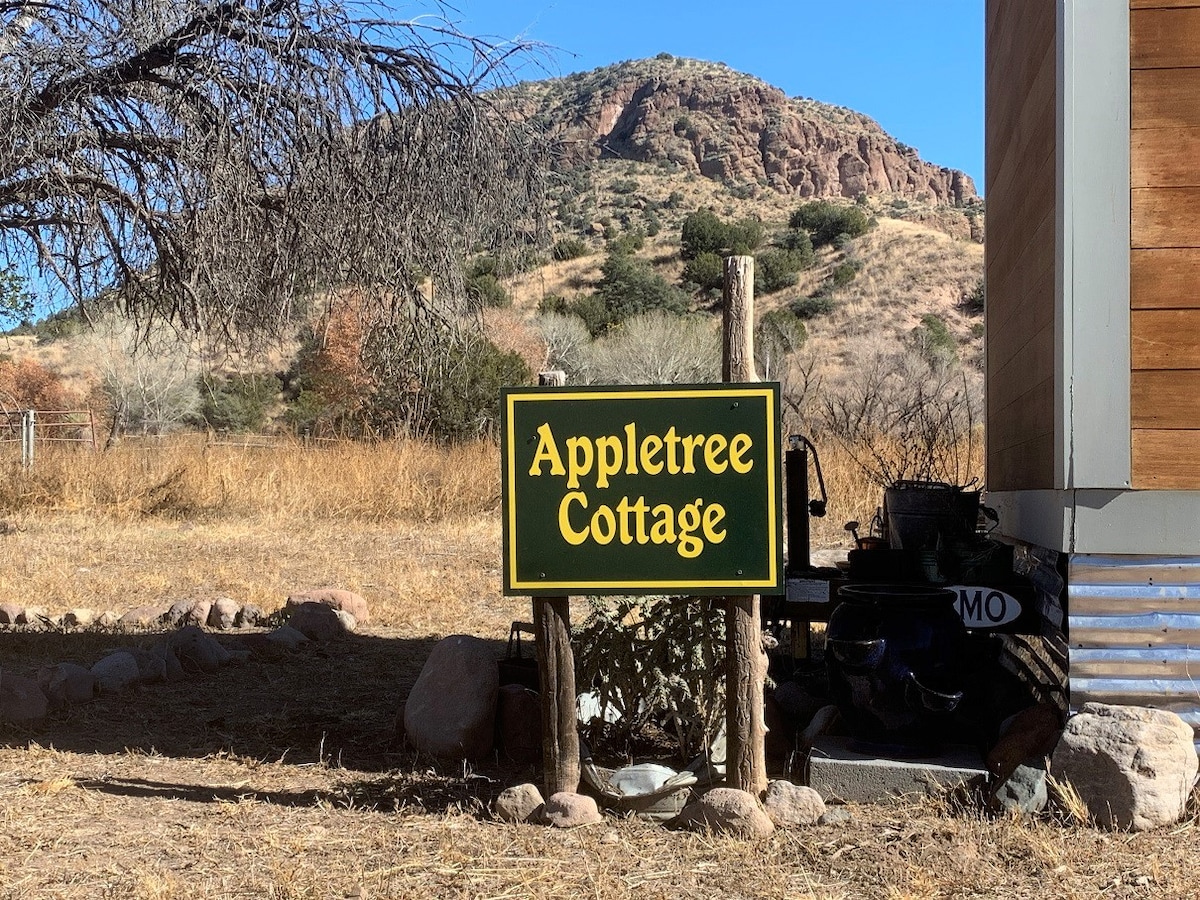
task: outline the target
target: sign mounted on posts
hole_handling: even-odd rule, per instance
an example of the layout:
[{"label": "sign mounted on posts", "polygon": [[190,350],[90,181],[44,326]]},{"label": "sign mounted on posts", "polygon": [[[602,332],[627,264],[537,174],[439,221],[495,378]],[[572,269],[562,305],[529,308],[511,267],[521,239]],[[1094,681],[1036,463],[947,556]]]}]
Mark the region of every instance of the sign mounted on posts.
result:
[{"label": "sign mounted on posts", "polygon": [[780,460],[779,385],[763,383],[695,386],[507,389],[502,392],[503,433],[502,452],[504,516],[504,594],[548,596],[572,594],[780,594],[783,590]]}]

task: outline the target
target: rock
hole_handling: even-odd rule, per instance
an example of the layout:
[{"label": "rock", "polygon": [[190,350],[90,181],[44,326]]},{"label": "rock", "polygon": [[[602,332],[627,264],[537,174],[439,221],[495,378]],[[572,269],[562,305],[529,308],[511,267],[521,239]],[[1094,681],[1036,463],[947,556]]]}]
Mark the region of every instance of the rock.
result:
[{"label": "rock", "polygon": [[370,620],[369,608],[365,599],[358,593],[337,589],[320,589],[304,591],[292,594],[287,598],[286,607],[290,608],[311,602],[320,603],[351,614],[357,623],[365,626]]},{"label": "rock", "polygon": [[500,749],[509,759],[519,763],[538,763],[541,758],[541,747],[542,729],[540,700],[538,693],[517,684],[499,686],[496,716],[496,730]]},{"label": "rock", "polygon": [[539,790],[535,785],[528,783],[506,788],[496,800],[496,814],[501,821],[517,823],[540,819],[544,806],[544,800]]},{"label": "rock", "polygon": [[553,827],[570,828],[600,823],[604,820],[593,797],[575,793],[559,792],[554,794],[545,802],[542,814],[542,820]]},{"label": "rock", "polygon": [[244,604],[236,617],[234,626],[240,628],[246,628],[255,626],[263,617],[263,612],[256,604]]},{"label": "rock", "polygon": [[195,626],[186,626],[169,637],[168,644],[177,657],[185,671],[215,672],[220,666],[228,662],[230,658],[228,653],[218,641]]},{"label": "rock", "polygon": [[497,661],[490,646],[478,638],[455,634],[442,640],[433,648],[406,701],[404,723],[408,739],[415,748],[439,757],[480,759],[492,751],[499,678]]},{"label": "rock", "polygon": [[356,632],[358,623],[354,616],[344,610],[335,610],[333,611],[347,633],[352,633]]},{"label": "rock", "polygon": [[87,702],[93,700],[96,689],[96,680],[91,671],[83,666],[69,662],[64,662],[49,666],[45,666],[40,669],[38,675],[39,686],[51,704],[55,706]]},{"label": "rock", "polygon": [[233,627],[241,608],[237,601],[227,597],[222,597],[212,602],[207,618],[207,623],[210,627],[225,630]]},{"label": "rock", "polygon": [[284,625],[265,635],[265,640],[278,647],[290,650],[294,650],[303,644],[309,643],[309,639],[302,633],[289,625]]},{"label": "rock", "polygon": [[168,612],[167,608],[159,606],[142,606],[130,610],[119,617],[118,624],[126,628],[148,628],[158,625],[163,616]]},{"label": "rock", "polygon": [[1092,818],[1101,825],[1138,831],[1176,823],[1182,816],[1199,768],[1192,728],[1172,711],[1086,702],[1079,714],[1070,718],[1051,760],[1051,771],[1057,779],[1070,783],[1085,803]]},{"label": "rock", "polygon": [[183,680],[186,676],[184,669],[174,651],[166,640],[160,640],[150,647],[150,651],[161,658],[164,664],[165,677],[167,681],[176,681]]},{"label": "rock", "polygon": [[196,601],[190,600],[181,600],[173,602],[162,617],[159,623],[166,627],[171,628],[177,628],[185,624],[189,624],[187,620],[191,610]]},{"label": "rock", "polygon": [[749,838],[760,838],[769,835],[774,829],[774,825],[757,799],[751,793],[731,788],[715,788],[684,808],[675,822],[676,826],[696,831],[709,831]]},{"label": "rock", "polygon": [[4,602],[0,604],[0,624],[11,625],[17,624],[19,618],[24,614],[24,608],[17,604],[9,602]]},{"label": "rock", "polygon": [[1018,764],[1004,781],[997,785],[989,798],[988,805],[992,812],[1009,814],[1025,818],[1035,815],[1043,810],[1048,802],[1047,773],[1043,765]]},{"label": "rock", "polygon": [[27,677],[3,671],[0,675],[0,721],[16,724],[35,723],[44,719],[48,711],[48,701],[37,681]]},{"label": "rock", "polygon": [[140,672],[136,659],[128,652],[117,652],[104,657],[92,666],[91,672],[94,677],[97,691],[103,694],[112,694],[124,692],[139,682]]},{"label": "rock", "polygon": [[115,628],[119,622],[119,618],[115,612],[108,610],[100,614],[97,618],[94,624],[99,627],[104,628]]},{"label": "rock", "polygon": [[852,821],[853,817],[849,810],[843,807],[833,807],[827,809],[825,813],[818,819],[818,824],[823,826],[843,824]]},{"label": "rock", "polygon": [[200,599],[191,601],[179,625],[183,626],[192,625],[200,627],[206,626],[212,609],[213,601],[206,599]]},{"label": "rock", "polygon": [[1062,731],[1063,722],[1058,708],[1049,704],[1040,704],[1022,710],[1011,717],[1001,726],[999,739],[988,754],[986,760],[989,771],[1002,783],[1020,764],[1032,765],[1050,755],[1057,744]]},{"label": "rock", "polygon": [[816,824],[826,812],[825,804],[819,793],[811,787],[799,786],[787,781],[774,781],[769,784],[764,801],[765,812],[776,827],[810,826]]},{"label": "rock", "polygon": [[93,610],[85,608],[75,608],[64,614],[62,622],[64,626],[76,628],[87,628],[97,621],[97,613]]},{"label": "rock", "polygon": [[136,647],[121,647],[114,651],[127,653],[134,658],[138,666],[140,683],[155,683],[167,680],[167,664],[161,655],[147,649]]},{"label": "rock", "polygon": [[46,624],[48,617],[47,611],[44,607],[36,606],[28,606],[23,609],[16,619],[16,624],[29,626]]},{"label": "rock", "polygon": [[313,602],[308,602],[291,607],[291,612],[287,624],[311,640],[324,643],[344,637],[349,633],[344,622],[333,608],[324,604]]}]

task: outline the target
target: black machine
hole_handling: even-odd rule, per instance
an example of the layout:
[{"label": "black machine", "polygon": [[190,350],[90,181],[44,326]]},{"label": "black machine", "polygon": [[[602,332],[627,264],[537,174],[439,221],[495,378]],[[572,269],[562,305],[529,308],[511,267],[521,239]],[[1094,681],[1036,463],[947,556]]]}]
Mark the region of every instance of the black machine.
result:
[{"label": "black machine", "polygon": [[[997,522],[995,514],[981,505],[978,491],[934,481],[898,481],[887,488],[873,522],[862,536],[858,522],[846,523],[856,545],[835,569],[811,565],[810,518],[824,516],[828,502],[816,448],[808,437],[793,435],[785,456],[788,534],[785,596],[764,606],[766,619],[791,624],[793,666],[819,662],[809,648],[810,622],[827,622],[821,665],[817,670],[853,735],[862,742],[899,752],[927,750],[946,738],[989,729],[985,684],[994,677],[984,665],[986,644],[998,633],[1038,634],[1040,626],[1036,587],[1014,568],[1014,547],[989,538]],[[810,452],[821,499],[809,497]]]}]

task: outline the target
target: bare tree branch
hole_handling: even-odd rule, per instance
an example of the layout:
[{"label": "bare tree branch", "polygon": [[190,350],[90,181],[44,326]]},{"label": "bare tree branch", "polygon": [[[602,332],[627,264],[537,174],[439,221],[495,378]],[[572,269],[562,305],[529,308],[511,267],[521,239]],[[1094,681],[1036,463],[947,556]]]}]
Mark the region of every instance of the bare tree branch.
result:
[{"label": "bare tree branch", "polygon": [[6,0],[0,3],[0,266],[36,264],[78,304],[108,291],[134,316],[227,335],[277,331],[323,289],[345,283],[362,291],[364,317],[386,323],[423,316],[448,324],[470,310],[460,271],[465,256],[478,249],[508,250],[541,238],[543,150],[537,136],[476,89],[495,82],[519,45],[494,46],[439,20],[391,21],[347,0]]}]

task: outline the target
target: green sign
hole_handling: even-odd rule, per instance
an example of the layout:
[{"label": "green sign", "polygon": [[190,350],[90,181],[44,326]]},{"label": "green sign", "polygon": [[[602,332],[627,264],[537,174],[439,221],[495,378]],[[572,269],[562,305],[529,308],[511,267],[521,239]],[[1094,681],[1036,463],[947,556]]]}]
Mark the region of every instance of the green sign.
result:
[{"label": "green sign", "polygon": [[504,593],[512,595],[628,594],[682,593],[711,594],[782,593],[779,390],[777,383],[676,387],[506,389],[503,394]]}]

